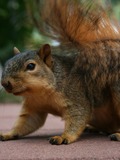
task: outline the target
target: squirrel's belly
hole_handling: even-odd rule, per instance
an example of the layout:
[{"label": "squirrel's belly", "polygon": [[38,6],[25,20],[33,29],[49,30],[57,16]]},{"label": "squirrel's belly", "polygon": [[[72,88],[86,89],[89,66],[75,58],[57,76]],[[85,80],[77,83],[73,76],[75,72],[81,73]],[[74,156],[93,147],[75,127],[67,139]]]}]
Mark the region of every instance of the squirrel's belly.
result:
[{"label": "squirrel's belly", "polygon": [[118,115],[115,111],[114,107],[111,102],[107,102],[106,104],[94,109],[92,117],[89,124],[91,125],[100,131],[109,132],[107,133],[112,133],[120,131],[120,116],[118,116]]}]

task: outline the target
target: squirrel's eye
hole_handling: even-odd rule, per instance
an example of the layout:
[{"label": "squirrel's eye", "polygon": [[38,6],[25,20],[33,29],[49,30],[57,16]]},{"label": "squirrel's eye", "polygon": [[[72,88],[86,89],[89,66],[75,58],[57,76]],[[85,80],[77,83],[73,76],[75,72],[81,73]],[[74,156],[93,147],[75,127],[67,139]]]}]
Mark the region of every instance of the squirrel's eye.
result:
[{"label": "squirrel's eye", "polygon": [[35,66],[35,64],[33,63],[29,63],[26,68],[28,70],[34,70]]}]

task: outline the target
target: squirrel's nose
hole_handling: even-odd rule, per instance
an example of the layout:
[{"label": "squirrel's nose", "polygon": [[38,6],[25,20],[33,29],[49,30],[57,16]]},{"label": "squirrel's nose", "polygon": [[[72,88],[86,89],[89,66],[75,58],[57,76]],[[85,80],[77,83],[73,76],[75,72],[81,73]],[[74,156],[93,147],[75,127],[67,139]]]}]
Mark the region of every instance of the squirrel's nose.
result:
[{"label": "squirrel's nose", "polygon": [[11,91],[13,87],[12,86],[11,82],[9,81],[5,82],[1,82],[2,85],[7,91]]}]

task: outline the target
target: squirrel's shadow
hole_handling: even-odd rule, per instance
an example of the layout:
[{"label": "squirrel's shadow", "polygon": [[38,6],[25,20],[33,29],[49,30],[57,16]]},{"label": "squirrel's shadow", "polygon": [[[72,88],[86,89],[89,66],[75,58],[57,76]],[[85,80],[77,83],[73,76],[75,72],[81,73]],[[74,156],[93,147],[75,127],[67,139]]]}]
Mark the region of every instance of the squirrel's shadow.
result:
[{"label": "squirrel's shadow", "polygon": [[59,136],[63,133],[59,131],[60,132],[48,133],[47,134],[45,133],[46,134],[42,133],[38,134],[37,132],[36,136],[34,133],[34,135],[30,135],[17,139],[19,140],[23,140],[28,142],[29,140],[29,142],[36,141],[44,141],[42,140],[46,141],[45,140],[49,141],[49,138],[57,135]]},{"label": "squirrel's shadow", "polygon": [[[56,132],[52,133],[48,134],[49,133],[45,134],[41,133],[38,135],[39,134],[35,135],[31,135],[20,138],[19,140],[24,140],[26,142],[33,143],[33,141],[37,142],[44,141],[49,141],[49,138],[57,135],[60,136],[62,132]],[[102,138],[106,139],[108,136],[108,135],[103,133],[103,134],[96,132],[91,132],[93,133],[88,132],[84,132],[81,136],[77,141],[80,141],[91,140],[95,139],[98,140],[96,139],[100,140]]]}]

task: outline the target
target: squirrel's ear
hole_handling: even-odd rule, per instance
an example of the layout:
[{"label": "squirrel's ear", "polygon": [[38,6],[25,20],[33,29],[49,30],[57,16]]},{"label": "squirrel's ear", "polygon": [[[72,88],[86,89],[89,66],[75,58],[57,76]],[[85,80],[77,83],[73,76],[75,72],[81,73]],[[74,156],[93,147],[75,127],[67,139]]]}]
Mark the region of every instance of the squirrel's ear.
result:
[{"label": "squirrel's ear", "polygon": [[20,52],[15,46],[13,49],[15,55],[20,53]]},{"label": "squirrel's ear", "polygon": [[43,45],[41,49],[40,49],[38,53],[41,59],[45,62],[48,67],[52,68],[53,61],[52,58],[51,52],[51,48],[49,44],[44,44],[46,45]]}]

